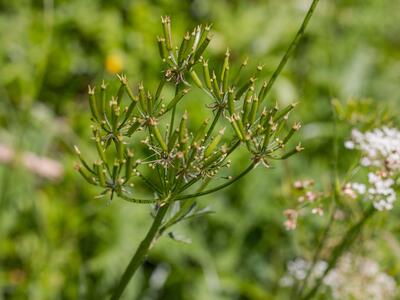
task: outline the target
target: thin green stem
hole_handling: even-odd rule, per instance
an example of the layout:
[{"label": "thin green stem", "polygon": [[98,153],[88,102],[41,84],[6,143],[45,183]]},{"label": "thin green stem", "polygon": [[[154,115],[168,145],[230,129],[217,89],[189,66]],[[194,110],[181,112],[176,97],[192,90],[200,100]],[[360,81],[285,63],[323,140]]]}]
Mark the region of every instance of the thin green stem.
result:
[{"label": "thin green stem", "polygon": [[155,191],[159,194],[161,194],[161,192],[160,188],[153,183],[148,179],[140,172],[138,172],[139,176],[145,183],[148,187],[154,191]]},{"label": "thin green stem", "polygon": [[213,193],[231,185],[244,176],[252,170],[253,170],[256,164],[255,162],[252,162],[247,168],[238,175],[225,183],[220,185],[216,187],[205,191],[192,194],[179,196],[175,197],[175,200],[181,200],[198,197]]},{"label": "thin green stem", "polygon": [[136,203],[141,204],[151,204],[156,203],[160,201],[159,199],[142,199],[130,197],[125,195],[121,193],[118,193],[118,196],[122,199],[128,202]]},{"label": "thin green stem", "polygon": [[328,223],[322,233],[315,251],[313,257],[311,265],[304,279],[297,290],[296,293],[297,298],[300,298],[304,291],[307,286],[308,281],[312,272],[318,261],[322,250],[329,235],[329,233],[335,220],[336,204],[336,202],[334,202],[331,211]]},{"label": "thin green stem", "polygon": [[357,239],[363,227],[368,219],[373,216],[373,215],[376,210],[372,205],[359,221],[351,227],[348,230],[341,241],[333,250],[327,267],[323,274],[318,278],[313,286],[310,290],[305,296],[299,299],[306,300],[313,299],[314,295],[318,292],[322,282],[328,274],[336,265],[339,259],[342,255]]},{"label": "thin green stem", "polygon": [[[171,135],[172,134],[175,120],[176,109],[176,105],[174,105],[172,109],[171,117],[170,121],[170,125],[168,135],[168,140]],[[177,95],[179,91],[180,85],[178,85],[180,84],[176,85],[175,92],[175,96]]]},{"label": "thin green stem", "polygon": [[[161,185],[163,190],[167,189],[166,188],[166,186],[164,170],[159,167],[161,166],[157,164],[156,166],[156,170],[158,175],[158,178],[160,182],[160,186]],[[151,130],[150,127],[148,128],[149,132],[150,142],[153,147],[154,145],[154,143]]]},{"label": "thin green stem", "polygon": [[223,108],[219,108],[217,112],[209,129],[206,134],[206,135],[204,139],[204,145],[210,137],[215,127],[215,126],[219,119],[223,110]]},{"label": "thin green stem", "polygon": [[[111,296],[111,300],[118,300],[121,296],[130,280],[133,276],[138,268],[141,266],[145,259],[157,236],[159,229],[166,214],[170,205],[170,202],[167,202],[164,206],[160,207],[148,232],[146,236],[140,244],[130,262],[126,268],[117,286],[114,291],[113,295]],[[163,201],[169,200],[168,198]]]},{"label": "thin green stem", "polygon": [[271,76],[270,80],[268,82],[263,95],[261,99],[259,99],[260,103],[259,104],[265,99],[267,95],[270,91],[274,83],[284,67],[292,54],[294,50],[297,46],[302,37],[311,17],[312,16],[319,1],[320,0],[313,0],[313,1],[295,37],[289,46],[279,64],[277,68]]},{"label": "thin green stem", "polygon": [[[192,199],[183,202],[180,210],[175,214],[161,227],[160,231],[160,235],[168,228],[172,226],[181,220],[190,210],[192,206],[195,203],[196,199],[194,198],[190,198]],[[206,188],[210,181],[210,179],[206,181],[197,189],[197,192],[200,192]]]}]

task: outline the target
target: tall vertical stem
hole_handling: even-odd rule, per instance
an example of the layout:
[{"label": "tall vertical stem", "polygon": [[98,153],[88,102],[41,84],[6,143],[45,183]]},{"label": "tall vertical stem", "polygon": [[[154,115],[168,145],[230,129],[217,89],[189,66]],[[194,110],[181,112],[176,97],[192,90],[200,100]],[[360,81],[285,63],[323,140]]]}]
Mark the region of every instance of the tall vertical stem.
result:
[{"label": "tall vertical stem", "polygon": [[313,0],[313,1],[295,37],[289,46],[275,71],[274,72],[268,82],[263,96],[259,104],[264,100],[271,89],[275,81],[281,72],[283,68],[297,46],[302,37],[310,19],[319,1],[320,0]]},{"label": "tall vertical stem", "polygon": [[121,278],[111,297],[111,300],[118,300],[121,296],[127,285],[135,273],[137,269],[141,266],[145,259],[151,247],[157,236],[160,227],[167,211],[170,205],[170,201],[164,205],[165,206],[160,207],[148,232],[146,236],[142,241],[136,251],[130,262],[126,268]]},{"label": "tall vertical stem", "polygon": [[300,297],[301,300],[305,300],[314,299],[315,294],[316,294],[321,286],[324,279],[328,274],[336,265],[338,261],[347,249],[348,250],[357,239],[366,222],[372,217],[376,210],[372,205],[364,214],[360,220],[355,224],[348,229],[340,243],[333,249],[329,260],[328,265],[324,272],[316,281],[313,286],[309,291],[304,297]]}]

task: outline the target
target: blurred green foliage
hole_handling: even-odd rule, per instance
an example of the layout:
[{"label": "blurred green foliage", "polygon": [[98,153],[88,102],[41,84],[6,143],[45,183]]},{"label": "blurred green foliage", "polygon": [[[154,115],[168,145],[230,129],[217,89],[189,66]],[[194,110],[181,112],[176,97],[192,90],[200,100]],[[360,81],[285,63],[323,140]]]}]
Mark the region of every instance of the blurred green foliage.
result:
[{"label": "blurred green foliage", "polygon": [[[83,146],[90,130],[89,110],[85,93],[87,85],[112,78],[114,71],[124,71],[132,82],[144,81],[155,87],[160,69],[155,36],[161,33],[160,15],[171,14],[174,32],[179,34],[199,23],[213,23],[214,37],[209,51],[215,60],[221,60],[228,45],[232,50],[232,59],[239,61],[249,56],[251,65],[264,64],[263,74],[268,77],[274,69],[299,25],[310,1],[302,0],[281,1],[209,0],[178,1],[168,0],[149,1],[55,0],[2,0],[0,4],[0,141],[21,153],[28,151],[57,160],[65,167],[63,177],[55,181],[41,178],[25,169],[19,161],[0,166],[0,299],[105,299],[109,289],[122,271],[151,221],[148,207],[128,204],[117,200],[110,204],[92,198],[95,193],[72,169],[74,159],[71,146],[76,143]],[[320,189],[329,189],[333,160],[337,160],[339,172],[344,174],[352,160],[342,146],[352,127],[377,125],[381,122],[397,122],[391,117],[399,113],[400,39],[400,1],[360,0],[321,1],[303,40],[278,80],[268,101],[284,104],[297,100],[302,101],[293,117],[305,123],[300,139],[308,150],[279,167],[256,171],[229,189],[201,199],[202,206],[210,205],[215,214],[180,225],[174,233],[191,239],[191,244],[177,242],[164,237],[155,248],[140,272],[131,283],[124,299],[241,299],[286,299],[289,295],[279,289],[279,279],[284,272],[286,262],[297,256],[310,257],[325,220],[317,217],[303,219],[296,233],[284,231],[282,211],[296,202],[289,187],[298,178],[316,178]],[[374,255],[389,274],[400,280],[399,245],[399,210],[395,209],[389,218],[385,213],[370,225],[378,245],[373,244]],[[334,127],[332,107],[338,111],[338,124]],[[337,140],[340,154],[335,158],[332,145]]]}]

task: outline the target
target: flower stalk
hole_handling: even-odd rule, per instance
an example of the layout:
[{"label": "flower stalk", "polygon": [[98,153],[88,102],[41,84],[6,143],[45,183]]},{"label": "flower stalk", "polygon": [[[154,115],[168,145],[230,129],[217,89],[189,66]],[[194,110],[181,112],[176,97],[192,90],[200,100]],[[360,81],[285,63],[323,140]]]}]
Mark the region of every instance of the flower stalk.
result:
[{"label": "flower stalk", "polygon": [[[136,90],[132,90],[125,75],[117,75],[121,85],[116,95],[111,97],[107,94],[107,84],[103,82],[97,102],[95,88],[89,87],[89,101],[93,119],[93,135],[99,159],[92,166],[78,153],[79,159],[88,171],[76,167],[87,182],[103,189],[98,198],[107,197],[112,200],[115,195],[125,201],[140,204],[152,204],[156,207],[152,224],[115,288],[111,300],[119,299],[132,277],[143,262],[157,239],[169,227],[190,216],[203,213],[196,210],[196,198],[214,193],[235,183],[261,163],[269,168],[269,159],[285,159],[303,149],[299,145],[285,154],[282,150],[300,127],[299,123],[287,130],[288,114],[295,105],[279,110],[276,106],[270,108],[262,103],[300,40],[318,2],[314,0],[300,28],[269,81],[258,88],[257,82],[262,66],[258,66],[253,77],[243,79],[240,72],[247,64],[247,59],[240,67],[235,77],[231,78],[230,50],[226,51],[222,67],[217,70],[208,64],[208,59],[204,57],[212,36],[209,25],[195,27],[191,33],[186,33],[178,48],[173,43],[171,21],[168,16],[162,18],[163,36],[157,38],[160,57],[164,64],[163,74],[157,89],[154,93],[145,89],[143,83],[139,83]],[[212,123],[206,119],[196,130],[191,131],[189,113],[181,114],[177,108],[188,95],[191,89],[198,87],[213,101],[209,106]],[[237,176],[224,176],[226,181],[206,190],[207,185],[219,180],[217,176],[221,171],[228,172],[232,162],[227,158],[242,145],[247,149],[251,163]],[[166,85],[172,85],[175,89],[175,96],[166,103],[162,94]],[[136,185],[142,185],[149,196],[143,198],[137,195]],[[181,208],[170,217],[167,213],[177,202]],[[233,125],[226,128],[220,124],[225,117]],[[131,140],[144,135],[142,142],[132,145]],[[196,72],[198,66],[203,70]],[[189,192],[197,187],[196,191]]]}]

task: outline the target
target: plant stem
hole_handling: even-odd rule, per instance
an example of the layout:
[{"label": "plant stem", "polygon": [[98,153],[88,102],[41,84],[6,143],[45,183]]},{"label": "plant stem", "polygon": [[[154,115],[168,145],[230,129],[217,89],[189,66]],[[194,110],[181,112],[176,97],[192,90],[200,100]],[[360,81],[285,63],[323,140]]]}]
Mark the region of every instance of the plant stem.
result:
[{"label": "plant stem", "polygon": [[320,0],[313,0],[313,1],[295,37],[289,46],[279,64],[277,68],[271,76],[270,80],[268,82],[263,96],[260,100],[259,106],[263,100],[264,100],[271,89],[275,81],[281,72],[286,63],[292,54],[292,53],[297,46],[304,33],[304,32],[313,13],[319,1]]},{"label": "plant stem", "polygon": [[111,300],[118,300],[121,296],[127,285],[135,273],[137,269],[141,266],[147,255],[157,236],[160,227],[167,211],[170,205],[170,202],[167,202],[164,206],[160,207],[148,232],[146,236],[140,244],[130,262],[126,268],[112,296],[111,295]]},{"label": "plant stem", "polygon": [[215,126],[219,119],[223,110],[223,108],[219,108],[216,114],[210,127],[205,136],[204,141],[203,143],[205,144],[210,137],[215,127]]},{"label": "plant stem", "polygon": [[205,191],[187,195],[178,196],[174,199],[176,200],[180,200],[198,197],[212,193],[222,189],[232,184],[244,176],[252,170],[253,170],[256,164],[253,162],[241,173],[232,179],[227,182],[216,187]]},{"label": "plant stem", "polygon": [[322,233],[315,251],[313,257],[311,265],[304,279],[297,290],[295,290],[298,299],[299,298],[300,298],[307,286],[308,281],[319,259],[322,250],[328,237],[330,231],[335,220],[336,204],[335,202],[331,210],[330,217],[328,223]]},{"label": "plant stem", "polygon": [[376,210],[372,205],[359,221],[351,227],[348,230],[340,243],[333,249],[330,260],[329,259],[328,265],[322,276],[317,279],[313,287],[305,296],[299,299],[305,300],[312,299],[319,289],[324,278],[327,276],[331,269],[332,269],[336,266],[337,262],[344,252],[346,250],[354,243],[366,222],[369,218],[373,216],[373,215]]},{"label": "plant stem", "polygon": [[[164,231],[175,224],[189,212],[192,206],[195,203],[196,199],[194,198],[189,199],[191,200],[183,201],[182,204],[181,209],[176,213],[160,228],[159,233],[161,235],[162,235]],[[200,192],[205,189],[208,184],[211,180],[207,180],[200,186],[196,192]]]},{"label": "plant stem", "polygon": [[[176,110],[176,105],[174,105],[172,111],[171,115],[170,124],[168,135],[168,140],[171,135],[172,135],[175,118]],[[179,92],[180,86],[181,85],[177,84],[175,90],[175,98]]]}]

